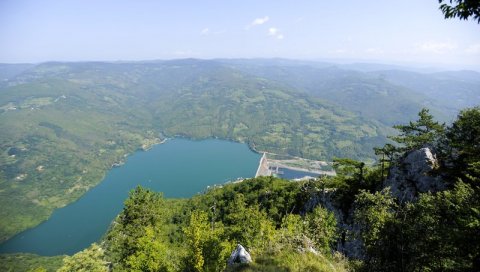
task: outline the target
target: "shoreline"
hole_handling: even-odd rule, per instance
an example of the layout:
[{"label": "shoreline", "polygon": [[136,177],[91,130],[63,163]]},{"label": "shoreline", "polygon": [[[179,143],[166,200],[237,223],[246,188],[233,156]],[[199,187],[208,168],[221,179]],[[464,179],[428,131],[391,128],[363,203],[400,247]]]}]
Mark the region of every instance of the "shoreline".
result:
[{"label": "shoreline", "polygon": [[272,174],[268,166],[268,160],[266,156],[266,153],[264,152],[259,162],[259,164],[256,173],[254,177],[256,178],[260,176],[271,176]]}]

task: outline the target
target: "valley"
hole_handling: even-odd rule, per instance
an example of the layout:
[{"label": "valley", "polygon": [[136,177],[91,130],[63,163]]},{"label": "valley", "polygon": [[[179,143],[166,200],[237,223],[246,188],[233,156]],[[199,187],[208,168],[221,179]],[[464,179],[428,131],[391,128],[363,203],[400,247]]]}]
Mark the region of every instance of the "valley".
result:
[{"label": "valley", "polygon": [[[128,155],[140,149],[146,150],[167,138],[180,137],[191,139],[218,138],[247,144],[253,150],[277,155],[302,158],[303,165],[297,160],[286,164],[271,158],[276,167],[307,169],[316,173],[331,173],[331,168],[323,170],[308,165],[308,160],[332,162],[334,158],[350,157],[370,163],[377,160],[372,148],[389,142],[386,136],[395,133],[391,126],[412,119],[422,107],[429,106],[439,119],[447,121],[452,120],[460,108],[479,102],[480,83],[471,72],[448,74],[420,74],[415,72],[377,71],[364,72],[333,64],[272,59],[234,60],[214,60],[180,59],[167,61],[109,63],[105,62],[53,62],[34,65],[0,65],[3,80],[0,84],[0,204],[3,208],[0,212],[0,240],[5,240],[48,219],[54,211],[76,201],[97,186],[113,166],[120,165]],[[408,85],[399,83],[399,75],[429,79],[432,85],[451,84],[461,86],[450,95],[426,90],[422,92],[422,85],[410,79]],[[453,94],[456,103],[449,103]]]},{"label": "valley", "polygon": [[22,252],[33,253],[45,256],[64,255],[71,255],[86,248],[92,243],[99,241],[105,234],[109,228],[111,223],[123,208],[123,202],[128,196],[129,192],[139,186],[162,192],[165,197],[172,198],[184,198],[191,197],[205,190],[209,187],[213,187],[242,178],[253,177],[260,156],[248,149],[247,145],[214,139],[197,141],[183,139],[171,139],[162,144],[155,146],[149,151],[139,151],[127,157],[125,164],[110,170],[100,184],[87,192],[77,201],[55,211],[49,219],[38,226],[21,233],[4,243],[0,244],[0,253],[17,253]]}]

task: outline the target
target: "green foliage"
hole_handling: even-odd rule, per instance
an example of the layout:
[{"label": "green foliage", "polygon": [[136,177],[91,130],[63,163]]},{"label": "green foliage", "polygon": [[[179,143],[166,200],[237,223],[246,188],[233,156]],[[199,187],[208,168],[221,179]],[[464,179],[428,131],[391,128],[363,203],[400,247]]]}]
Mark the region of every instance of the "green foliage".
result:
[{"label": "green foliage", "polygon": [[64,258],[63,262],[63,266],[57,272],[74,272],[72,271],[81,272],[108,272],[108,265],[106,261],[104,261],[104,250],[94,243],[90,247],[72,256],[68,256]]},{"label": "green foliage", "polygon": [[136,250],[133,254],[128,256],[126,260],[126,265],[129,271],[135,271],[142,272],[140,271],[151,272],[164,272],[173,271],[173,268],[169,259],[168,260],[167,246],[158,239],[156,237],[154,229],[150,226],[146,226],[144,230],[145,234],[136,240]]},{"label": "green foliage", "polygon": [[34,254],[22,253],[15,254],[0,254],[0,271],[10,272],[19,271],[44,271],[53,272],[58,270],[62,266],[63,258],[66,256],[51,256],[53,257],[39,256]]},{"label": "green foliage", "polygon": [[393,220],[395,215],[394,213],[397,207],[394,199],[390,194],[389,190],[385,190],[374,194],[364,191],[360,192],[356,197],[355,205],[356,207],[354,216],[356,224],[358,224],[362,230],[361,234],[361,238],[367,251],[367,253],[371,255],[373,250],[376,250],[377,242],[382,239],[382,231],[386,224]]},{"label": "green foliage", "polygon": [[360,228],[360,236],[365,245],[366,253],[366,270],[371,271],[474,271],[478,270],[480,243],[477,233],[480,229],[479,211],[480,205],[480,198],[470,185],[459,181],[453,189],[433,194],[427,193],[421,194],[417,202],[413,202],[402,205],[397,204],[394,198],[386,192],[372,194],[363,192],[357,198],[358,208],[355,213],[355,222]]},{"label": "green foliage", "polygon": [[184,229],[188,250],[187,256],[185,260],[186,268],[189,271],[224,271],[226,264],[226,260],[233,248],[232,244],[226,240],[221,241],[224,237],[224,229],[219,223],[214,226],[210,225],[207,214],[202,211],[193,211],[190,217],[189,224]]},{"label": "green foliage", "polygon": [[480,162],[480,107],[476,107],[461,111],[457,118],[447,130],[446,135],[446,140],[447,142],[446,147],[444,147],[447,159],[451,165],[447,166],[453,175],[465,178],[466,175],[475,176],[476,174],[470,170],[474,164]]},{"label": "green foliage", "polygon": [[258,250],[260,251],[270,247],[274,239],[275,225],[267,216],[266,211],[261,211],[257,205],[253,205],[249,207],[246,206],[243,195],[235,195],[234,201],[227,208],[227,214],[225,217],[226,230],[230,237],[253,251]]},{"label": "green foliage", "polygon": [[42,267],[37,267],[37,268],[29,270],[28,272],[47,272],[48,270]]},{"label": "green foliage", "polygon": [[434,195],[428,194],[423,194],[417,203],[412,204],[407,207],[407,215],[404,227],[407,231],[409,244],[408,248],[411,258],[410,263],[415,264],[415,269],[437,271],[471,271],[478,270],[480,257],[480,240],[478,236],[480,229],[480,198],[470,185],[462,182],[457,182],[455,188]]},{"label": "green foliage", "polygon": [[196,271],[203,271],[204,263],[205,263],[203,255],[203,247],[206,239],[207,233],[210,227],[207,220],[207,214],[200,212],[192,213],[188,227],[184,229],[184,230],[188,244],[191,249],[191,254],[187,257],[187,261],[190,262],[189,265],[191,267]]},{"label": "green foliage", "polygon": [[[305,258],[313,270],[318,265],[333,262],[333,266],[344,267],[331,259],[331,251],[336,238],[336,221],[332,213],[319,207],[300,216],[300,209],[306,204],[300,188],[309,182],[299,183],[291,182],[271,177],[263,177],[213,188],[188,200],[174,201],[162,200],[160,194],[151,192],[140,187],[133,191],[125,202],[125,208],[112,225],[104,240],[107,259],[112,262],[113,271],[225,271],[226,262],[235,245],[239,243],[245,246],[255,260],[258,256],[260,261],[270,254],[281,257],[286,251],[295,250],[306,251],[311,247],[323,253],[318,258],[304,253],[293,253],[300,258]],[[280,262],[277,268],[306,267],[290,257],[287,262]]]},{"label": "green foliage", "polygon": [[[152,192],[139,186],[136,189],[131,191],[122,212],[115,221],[106,237],[106,244],[109,256],[113,261],[121,266],[128,266],[129,256],[134,256],[130,258],[157,258],[153,256],[146,255],[144,246],[139,247],[139,239],[142,239],[143,244],[146,244],[153,234],[145,231],[157,226],[163,222],[164,209],[163,211],[164,202],[161,194]],[[154,243],[152,244],[162,249],[162,244]]]},{"label": "green foliage", "polygon": [[[187,60],[148,64],[108,64],[104,63],[40,64],[6,84],[0,84],[0,207],[0,240],[48,217],[52,210],[74,200],[100,181],[105,172],[125,155],[144,145],[155,143],[161,130],[166,136],[181,135],[196,138],[217,137],[247,142],[252,148],[311,158],[330,158],[336,156],[367,158],[372,156],[370,149],[374,144],[384,144],[386,127],[375,121],[366,121],[362,116],[376,119],[383,123],[396,122],[417,109],[398,88],[355,73],[348,72],[343,84],[327,79],[336,72],[329,69],[323,83],[300,81],[301,88],[291,82],[263,79],[276,77],[241,72],[241,65]],[[398,149],[388,144],[375,151],[381,157],[381,166],[367,166],[361,161],[342,159],[336,161],[337,176],[314,181],[294,183],[270,177],[264,177],[214,188],[188,200],[164,200],[160,194],[139,187],[131,193],[122,212],[112,225],[102,244],[106,256],[95,246],[66,259],[64,270],[105,269],[105,260],[109,261],[113,270],[158,271],[194,270],[199,271],[222,271],[233,244],[241,242],[253,254],[254,264],[236,267],[248,271],[306,271],[345,270],[346,266],[329,253],[337,236],[335,218],[321,206],[307,211],[303,209],[312,197],[331,192],[336,203],[347,215],[356,199],[355,224],[362,226],[360,236],[366,247],[366,268],[375,271],[478,270],[479,194],[479,108],[462,111],[444,138],[443,126],[434,121],[428,110],[422,110],[417,121],[397,127],[401,134],[391,138],[403,145]],[[452,152],[450,175],[455,187],[444,192],[420,195],[418,202],[399,205],[386,191],[376,192],[384,178],[386,169],[400,153],[428,144],[436,144],[441,139]],[[322,254],[300,253],[311,241]],[[369,93],[386,94],[379,100],[369,102]],[[382,104],[384,113],[363,103]],[[311,96],[317,96],[341,103],[334,105]],[[392,97],[402,98],[403,103],[396,103]],[[358,111],[361,115],[344,110],[340,107]],[[51,268],[41,265],[29,268]]]},{"label": "green foliage", "polygon": [[459,19],[466,20],[472,17],[480,24],[480,5],[479,1],[475,0],[439,0],[440,8],[444,15],[446,19],[450,18],[454,18],[458,17]]},{"label": "green foliage", "polygon": [[[280,225],[282,221],[282,217],[287,213],[283,211],[294,212],[298,212],[302,204],[299,195],[300,189],[298,184],[272,177],[260,177],[253,179],[247,179],[240,183],[211,189],[203,196],[191,198],[191,206],[207,211],[214,207],[216,212],[215,219],[228,223],[231,218],[227,218],[227,215],[233,213],[239,209],[254,208],[256,205],[260,211],[265,211],[267,216],[274,221],[276,226]],[[238,208],[234,203],[236,200],[239,206]]]},{"label": "green foliage", "polygon": [[306,215],[306,219],[307,225],[306,230],[307,236],[311,238],[314,243],[315,247],[325,253],[331,252],[329,251],[334,248],[335,243],[338,237],[337,230],[337,222],[335,218],[333,213],[321,207],[316,207],[312,212]]},{"label": "green foliage", "polygon": [[287,246],[294,248],[300,248],[305,246],[305,239],[306,235],[304,234],[306,228],[305,223],[303,219],[300,215],[294,214],[288,214],[287,216],[283,217],[281,226],[278,235],[279,235],[278,239],[281,244]]},{"label": "green foliage", "polygon": [[[0,241],[19,231],[36,225],[43,220],[47,219],[52,211],[77,199],[90,188],[99,183],[113,163],[123,160],[123,156],[140,147],[145,139],[156,138],[142,111],[134,113],[125,112],[123,106],[126,105],[127,95],[106,90],[98,86],[81,86],[64,78],[60,79],[50,75],[46,79],[37,81],[29,79],[10,87],[1,86],[0,105],[11,102],[16,110],[0,110],[0,168],[0,205],[5,208],[0,210]],[[104,103],[103,97],[109,97],[118,102],[116,104]],[[13,155],[11,150],[17,151]]]},{"label": "green foliage", "polygon": [[403,146],[398,150],[401,152],[409,151],[420,148],[428,143],[435,144],[439,139],[442,135],[444,131],[444,126],[433,120],[433,116],[429,113],[429,109],[424,108],[418,113],[419,119],[416,121],[410,121],[408,125],[395,125],[394,128],[400,131],[400,135],[396,136],[388,137],[397,142]]},{"label": "green foliage", "polygon": [[162,215],[156,207],[163,205],[163,199],[162,195],[137,185],[136,189],[131,191],[129,196],[125,202],[123,212],[121,216],[121,221],[122,219],[124,225],[131,225],[133,229],[138,228],[142,226],[155,226],[158,222]]},{"label": "green foliage", "polygon": [[364,178],[364,171],[365,163],[351,159],[347,158],[335,158],[334,161],[333,168],[334,166],[335,171],[338,175],[347,177],[351,177],[358,180],[360,182],[362,182]]},{"label": "green foliage", "polygon": [[377,156],[380,156],[379,162],[381,166],[380,182],[384,182],[383,181],[385,177],[388,176],[388,172],[389,166],[393,163],[396,158],[397,160],[397,148],[393,145],[389,143],[387,143],[381,148],[374,148],[374,151]]},{"label": "green foliage", "polygon": [[364,190],[372,192],[379,188],[383,181],[382,176],[382,168],[377,166],[368,166],[364,163],[350,159],[335,159],[334,165],[337,175],[332,177],[329,176],[323,177],[319,180],[321,189],[324,190],[326,189],[334,191],[333,198],[335,204],[344,214],[348,214],[355,200],[356,195],[362,190]]},{"label": "green foliage", "polygon": [[[406,126],[397,126],[403,133],[394,139],[404,144],[406,148],[400,149],[399,158],[413,148],[418,148],[428,143],[440,152],[441,167],[436,170],[452,187],[444,191],[420,194],[416,201],[404,203],[390,195],[388,190],[374,193],[363,191],[356,196],[354,222],[359,228],[359,236],[365,245],[365,270],[370,271],[478,271],[480,266],[480,241],[477,237],[480,230],[480,203],[478,182],[480,174],[480,160],[477,140],[480,130],[480,110],[476,108],[462,110],[455,122],[443,132],[443,127],[434,122],[427,110],[421,111],[419,121],[413,122]],[[377,154],[385,155],[389,153],[389,148],[377,149]]]}]

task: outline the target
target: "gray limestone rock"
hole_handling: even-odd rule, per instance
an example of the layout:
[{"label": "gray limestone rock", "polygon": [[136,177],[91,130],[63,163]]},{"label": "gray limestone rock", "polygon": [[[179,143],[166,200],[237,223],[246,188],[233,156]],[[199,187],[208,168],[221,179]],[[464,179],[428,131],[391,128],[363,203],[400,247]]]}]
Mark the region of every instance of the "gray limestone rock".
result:
[{"label": "gray limestone rock", "polygon": [[229,258],[227,262],[228,265],[230,266],[236,263],[248,263],[252,262],[251,256],[250,255],[245,249],[242,245],[238,244],[236,248],[232,253]]},{"label": "gray limestone rock", "polygon": [[397,197],[402,202],[415,200],[419,193],[440,191],[445,189],[445,184],[440,176],[436,176],[433,172],[439,165],[435,152],[431,147],[425,147],[409,153],[400,161],[398,165],[391,168],[389,176],[385,182],[383,187],[390,187],[393,196]]}]

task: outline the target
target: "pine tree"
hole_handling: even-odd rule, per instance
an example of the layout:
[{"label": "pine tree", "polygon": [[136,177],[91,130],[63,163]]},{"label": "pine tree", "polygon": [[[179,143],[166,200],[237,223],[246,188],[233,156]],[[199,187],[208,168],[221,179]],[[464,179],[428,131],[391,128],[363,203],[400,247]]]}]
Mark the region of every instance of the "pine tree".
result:
[{"label": "pine tree", "polygon": [[403,146],[398,149],[399,152],[403,152],[412,150],[420,148],[427,144],[433,144],[437,142],[439,138],[443,135],[444,131],[444,124],[440,124],[433,120],[433,116],[430,114],[428,109],[424,108],[418,113],[419,119],[416,121],[410,121],[408,125],[395,125],[394,128],[400,131],[400,135],[388,137]]}]

